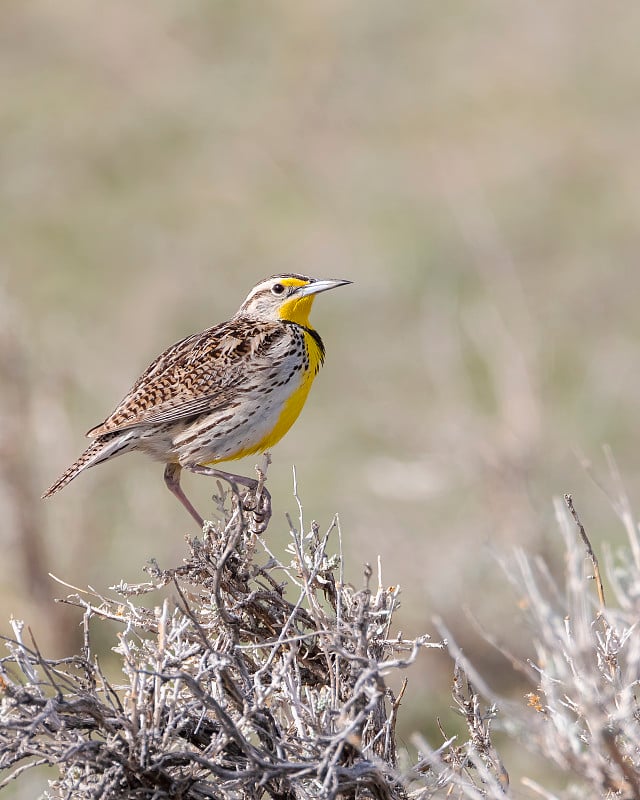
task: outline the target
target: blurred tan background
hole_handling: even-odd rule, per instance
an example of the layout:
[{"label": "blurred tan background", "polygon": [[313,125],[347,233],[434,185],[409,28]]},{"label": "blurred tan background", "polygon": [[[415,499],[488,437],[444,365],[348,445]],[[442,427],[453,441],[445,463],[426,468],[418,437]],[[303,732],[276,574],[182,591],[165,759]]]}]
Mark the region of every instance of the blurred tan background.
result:
[{"label": "blurred tan background", "polygon": [[[327,345],[328,359],[298,423],[275,451],[268,481],[274,498],[273,547],[284,547],[294,463],[307,518],[325,525],[339,512],[350,580],[359,584],[362,564],[382,557],[384,582],[404,586],[399,624],[410,634],[433,630],[431,615],[441,613],[475,658],[492,667],[495,688],[509,690],[515,677],[472,630],[463,613],[465,605],[524,653],[528,634],[516,628],[513,599],[492,554],[521,546],[553,559],[559,550],[551,496],[570,490],[594,542],[623,540],[614,515],[581,463],[585,457],[605,484],[608,479],[602,445],[611,445],[633,501],[640,493],[638,438],[640,239],[640,7],[578,0],[553,5],[518,2],[269,2],[261,4],[166,0],[145,3],[68,1],[3,3],[0,31],[0,449],[1,632],[9,633],[9,615],[27,618],[43,648],[62,654],[77,646],[78,616],[51,605],[50,597],[64,595],[45,575],[99,588],[144,578],[141,567],[152,556],[165,568],[182,559],[185,533],[196,534],[187,515],[162,484],[162,466],[131,455],[90,471],[45,504],[39,495],[85,447],[84,432],[106,416],[153,357],[175,340],[231,316],[256,281],[279,270],[350,279],[355,285],[318,298],[312,316]],[[436,713],[447,714],[450,666],[431,652],[412,670],[403,730],[431,728]],[[203,510],[211,490],[204,479],[185,478],[186,487]]]}]

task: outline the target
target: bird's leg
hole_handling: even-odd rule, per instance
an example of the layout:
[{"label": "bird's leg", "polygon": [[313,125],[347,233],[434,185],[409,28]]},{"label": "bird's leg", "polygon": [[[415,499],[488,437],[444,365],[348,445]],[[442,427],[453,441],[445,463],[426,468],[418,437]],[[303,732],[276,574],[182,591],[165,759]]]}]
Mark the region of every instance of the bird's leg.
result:
[{"label": "bird's leg", "polygon": [[165,483],[169,489],[177,498],[197,523],[201,530],[205,521],[199,514],[184,493],[180,485],[180,474],[182,469],[181,465],[174,463],[168,463],[165,468],[164,477]]},{"label": "bird's leg", "polygon": [[[255,521],[254,532],[261,535],[266,529],[271,516],[271,495],[264,486],[264,476],[257,480],[248,477],[227,472],[211,467],[198,464],[185,464],[184,468],[194,473],[224,480],[233,487],[239,485],[247,487],[248,491],[242,499],[243,510],[252,512]],[[254,493],[254,501],[251,505],[246,503],[247,495]]]}]

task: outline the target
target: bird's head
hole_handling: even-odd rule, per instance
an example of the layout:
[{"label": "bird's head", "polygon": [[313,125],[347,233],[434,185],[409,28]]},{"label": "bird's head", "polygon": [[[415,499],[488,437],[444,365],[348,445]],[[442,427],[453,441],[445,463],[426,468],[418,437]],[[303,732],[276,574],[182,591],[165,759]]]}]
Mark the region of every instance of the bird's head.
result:
[{"label": "bird's head", "polygon": [[272,276],[258,283],[249,294],[238,311],[238,315],[255,317],[261,320],[275,321],[279,320],[294,322],[304,326],[309,326],[309,316],[315,296],[321,292],[352,283],[347,280],[322,280],[290,273]]}]

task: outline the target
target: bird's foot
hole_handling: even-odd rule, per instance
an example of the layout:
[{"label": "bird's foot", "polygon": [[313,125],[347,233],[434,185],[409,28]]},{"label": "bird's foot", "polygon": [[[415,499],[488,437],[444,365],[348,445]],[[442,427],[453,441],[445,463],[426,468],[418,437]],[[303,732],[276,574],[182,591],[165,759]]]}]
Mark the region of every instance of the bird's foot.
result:
[{"label": "bird's foot", "polygon": [[[249,515],[248,525],[251,533],[260,534],[266,530],[271,516],[271,497],[264,485],[265,479],[265,471],[258,468],[258,480],[229,473],[209,466],[194,464],[186,464],[185,468],[197,474],[218,478],[227,482],[230,486],[234,497],[239,501],[240,513]],[[174,482],[168,480],[167,484],[172,491],[177,494]],[[246,487],[246,491],[240,493],[239,486]],[[167,472],[164,479],[167,480]],[[171,472],[169,478],[173,477]]]},{"label": "bird's foot", "polygon": [[249,525],[251,532],[258,535],[263,533],[267,528],[272,514],[271,501],[271,496],[267,489],[258,481],[255,487],[245,492],[241,498],[242,511],[250,514]]}]

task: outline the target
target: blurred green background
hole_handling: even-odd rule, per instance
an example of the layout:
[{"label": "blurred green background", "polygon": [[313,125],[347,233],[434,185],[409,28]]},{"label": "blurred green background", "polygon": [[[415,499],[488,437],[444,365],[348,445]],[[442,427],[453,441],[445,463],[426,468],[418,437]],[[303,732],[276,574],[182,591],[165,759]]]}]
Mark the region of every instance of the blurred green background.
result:
[{"label": "blurred green background", "polygon": [[[84,433],[109,413],[148,362],[173,341],[231,316],[256,281],[278,271],[351,279],[355,285],[318,298],[312,316],[327,345],[328,359],[298,423],[275,451],[268,481],[274,498],[273,547],[284,547],[295,463],[305,514],[325,525],[339,512],[350,581],[360,584],[362,564],[382,558],[384,583],[404,586],[399,624],[407,636],[433,630],[431,615],[441,613],[473,658],[491,669],[495,689],[519,692],[513,671],[480,639],[463,613],[466,606],[521,654],[530,644],[493,553],[519,546],[544,554],[562,571],[551,497],[570,490],[594,543],[622,541],[623,530],[583,464],[587,460],[602,483],[609,481],[602,445],[610,444],[632,499],[640,495],[638,450],[640,235],[640,6],[572,0],[558,4],[486,2],[205,2],[201,0],[18,2],[3,3],[0,30],[0,491],[2,562],[0,631],[9,633],[9,615],[27,618],[43,649],[63,655],[78,646],[78,616],[49,601],[66,593],[46,573],[101,590],[123,580],[142,581],[141,566],[153,555],[164,568],[180,562],[191,520],[163,486],[161,465],[131,455],[90,471],[45,504],[39,495],[85,447]],[[401,731],[432,730],[435,716],[448,714],[451,669],[446,658],[429,651],[412,671]],[[197,508],[205,509],[211,489],[202,478],[185,477]]]}]

